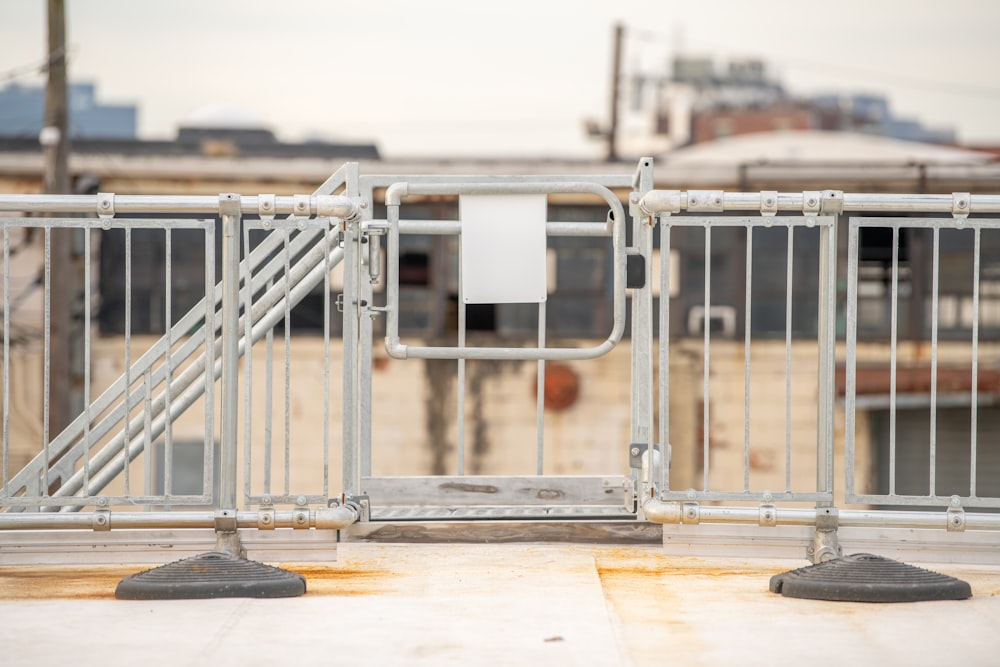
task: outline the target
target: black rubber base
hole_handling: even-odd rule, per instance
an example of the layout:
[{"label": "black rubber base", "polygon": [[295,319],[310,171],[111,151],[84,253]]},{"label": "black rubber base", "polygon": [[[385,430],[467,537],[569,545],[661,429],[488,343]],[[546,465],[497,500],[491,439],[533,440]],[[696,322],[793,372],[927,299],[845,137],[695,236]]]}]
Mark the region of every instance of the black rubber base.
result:
[{"label": "black rubber base", "polygon": [[136,600],[157,600],[202,599],[232,597],[269,598],[301,596],[306,591],[306,582],[304,576],[253,561],[234,557],[224,553],[212,552],[178,561],[132,575],[119,582],[115,595],[117,599]]},{"label": "black rubber base", "polygon": [[773,576],[770,580],[770,590],[788,597],[835,601],[870,602],[909,602],[939,600],[960,600],[973,597],[968,582],[872,554],[855,554]]}]

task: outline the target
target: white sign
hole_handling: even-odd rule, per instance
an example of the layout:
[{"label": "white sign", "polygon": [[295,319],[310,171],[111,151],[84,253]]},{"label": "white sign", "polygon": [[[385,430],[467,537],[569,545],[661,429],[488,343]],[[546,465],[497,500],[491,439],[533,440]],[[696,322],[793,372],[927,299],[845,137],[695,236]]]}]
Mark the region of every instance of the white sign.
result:
[{"label": "white sign", "polygon": [[461,276],[464,303],[543,303],[547,297],[546,270],[546,237],[547,199],[545,195],[461,195],[459,204],[461,227]]}]

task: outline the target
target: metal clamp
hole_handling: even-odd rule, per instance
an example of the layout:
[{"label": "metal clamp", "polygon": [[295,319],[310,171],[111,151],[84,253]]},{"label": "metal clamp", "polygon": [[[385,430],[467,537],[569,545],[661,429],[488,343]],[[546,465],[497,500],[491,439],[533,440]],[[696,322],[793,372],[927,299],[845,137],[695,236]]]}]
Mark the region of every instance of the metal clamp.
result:
[{"label": "metal clamp", "polygon": [[299,509],[292,511],[292,527],[298,529],[309,528],[310,524],[309,515],[310,514],[309,510]]},{"label": "metal clamp", "polygon": [[952,204],[952,215],[956,218],[967,218],[971,210],[971,197],[970,193],[964,192],[957,192],[952,194],[953,203]]},{"label": "metal clamp", "polygon": [[778,210],[778,191],[760,191],[760,211],[762,216],[772,216],[777,214]]},{"label": "metal clamp", "polygon": [[777,510],[775,504],[764,503],[759,506],[759,525],[763,527],[772,527],[777,526]]},{"label": "metal clamp", "polygon": [[104,219],[113,218],[115,215],[115,205],[114,201],[115,195],[114,193],[97,193],[97,213],[98,217]]},{"label": "metal clamp", "polygon": [[275,510],[271,507],[263,507],[259,510],[258,517],[258,530],[273,530],[275,527]]},{"label": "metal clamp", "polygon": [[266,221],[273,220],[276,210],[276,195],[272,194],[263,194],[258,196],[258,215],[262,221]]},{"label": "metal clamp", "polygon": [[689,190],[687,193],[687,211],[692,212],[724,212],[724,198],[723,191],[719,190],[708,191],[698,190]]},{"label": "metal clamp", "polygon": [[821,209],[822,199],[821,193],[818,191],[803,191],[803,215],[818,215]]},{"label": "metal clamp", "polygon": [[308,217],[311,212],[311,195],[292,195],[292,215],[299,217]]},{"label": "metal clamp", "polygon": [[961,499],[957,496],[952,496],[950,505],[947,510],[947,530],[950,532],[963,532],[966,528],[966,523],[965,512],[961,505]]},{"label": "metal clamp", "polygon": [[694,525],[700,523],[700,507],[698,502],[687,501],[682,504],[681,523]]},{"label": "metal clamp", "polygon": [[830,215],[843,213],[844,208],[844,195],[843,191],[835,190],[824,190],[821,195],[820,210],[823,215]]},{"label": "metal clamp", "polygon": [[237,532],[237,519],[235,510],[216,510],[214,516],[214,527],[216,532]]},{"label": "metal clamp", "polygon": [[105,507],[96,509],[94,513],[92,525],[94,531],[111,531],[111,513],[110,508]]}]

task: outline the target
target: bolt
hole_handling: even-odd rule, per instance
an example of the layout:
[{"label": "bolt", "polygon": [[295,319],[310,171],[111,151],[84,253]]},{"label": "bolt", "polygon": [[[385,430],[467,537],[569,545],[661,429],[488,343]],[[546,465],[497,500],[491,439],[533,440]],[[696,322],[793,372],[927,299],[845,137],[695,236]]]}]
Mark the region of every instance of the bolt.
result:
[{"label": "bolt", "polygon": [[773,206],[774,202],[773,198],[768,197],[770,198],[765,199],[765,205],[769,207]]},{"label": "bolt", "polygon": [[633,192],[630,194],[629,201],[632,203],[638,203],[640,199],[639,195],[637,192]]},{"label": "bolt", "polygon": [[106,200],[101,201],[101,208],[106,209],[110,208],[110,201]]},{"label": "bolt", "polygon": [[772,513],[769,511],[764,513],[764,518],[767,522],[772,520]]},{"label": "bolt", "polygon": [[957,495],[953,495],[950,499],[950,504],[955,507],[960,507],[961,505],[961,500],[959,496]]},{"label": "bolt", "polygon": [[689,200],[689,206],[695,206],[699,203],[697,197],[690,197]]},{"label": "bolt", "polygon": [[766,492],[763,497],[763,498],[765,502],[770,503],[773,499],[773,494],[770,492]]},{"label": "bolt", "polygon": [[811,207],[812,207],[816,206],[818,202],[815,198],[810,198],[807,200],[807,204]]},{"label": "bolt", "polygon": [[268,495],[267,495],[262,498],[262,503],[266,505],[271,505],[272,503],[272,498]]},{"label": "bolt", "polygon": [[764,223],[765,227],[770,227],[773,225],[774,221],[772,218],[765,218]]},{"label": "bolt", "polygon": [[98,506],[104,507],[108,505],[108,499],[103,497],[99,497],[97,501]]},{"label": "bolt", "polygon": [[263,223],[263,227],[266,229],[271,229],[272,225],[272,221],[270,220],[265,220]]},{"label": "bolt", "polygon": [[361,201],[359,204],[359,208],[363,209],[367,209],[369,205],[367,201]]},{"label": "bolt", "polygon": [[630,451],[632,456],[638,456],[640,453],[640,449],[636,447],[632,447]]},{"label": "bolt", "polygon": [[299,221],[297,226],[298,226],[299,229],[305,229],[306,227],[306,222],[304,221]]},{"label": "bolt", "polygon": [[816,222],[815,218],[808,218],[807,221],[807,226],[811,228],[815,226]]},{"label": "bolt", "polygon": [[296,499],[296,504],[302,506],[306,505],[307,501],[306,497],[303,495],[299,495]]},{"label": "bolt", "polygon": [[106,219],[102,223],[102,227],[105,229],[110,229],[111,227],[111,221]]},{"label": "bolt", "polygon": [[272,207],[270,201],[265,201],[263,202],[262,202],[261,206],[264,210],[268,210]]},{"label": "bolt", "polygon": [[721,205],[723,202],[722,197],[718,195],[714,197],[713,202],[713,203],[717,205]]},{"label": "bolt", "polygon": [[266,524],[270,523],[271,519],[270,515],[266,514],[264,514],[261,518],[261,522],[265,524]]},{"label": "bolt", "polygon": [[689,489],[687,493],[687,498],[690,500],[695,500],[697,496],[696,491],[693,489]]},{"label": "bolt", "polygon": [[967,201],[963,199],[962,199],[957,202],[957,207],[961,209],[963,209],[967,207]]},{"label": "bolt", "polygon": [[96,523],[99,525],[105,525],[105,524],[107,520],[105,516],[100,516],[96,517]]}]

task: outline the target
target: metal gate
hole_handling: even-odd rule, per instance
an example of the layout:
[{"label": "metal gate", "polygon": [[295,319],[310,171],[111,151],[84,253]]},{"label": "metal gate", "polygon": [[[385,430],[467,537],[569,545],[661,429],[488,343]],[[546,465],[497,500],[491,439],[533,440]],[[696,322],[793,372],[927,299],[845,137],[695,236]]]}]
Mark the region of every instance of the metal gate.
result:
[{"label": "metal gate", "polygon": [[[662,523],[665,538],[702,533],[708,523],[768,530],[792,526],[806,531],[810,557],[818,562],[837,554],[840,527],[893,527],[997,530],[999,500],[975,485],[982,456],[976,422],[982,369],[1000,354],[995,343],[980,341],[985,299],[992,298],[1000,258],[983,259],[981,236],[999,229],[1000,195],[848,195],[838,191],[739,193],[654,190],[652,159],[642,158],[632,176],[363,176],[354,163],[340,169],[312,196],[129,197],[107,193],[86,197],[0,196],[0,210],[41,215],[0,219],[3,229],[3,453],[0,530],[207,528],[235,538],[238,530],[288,528],[350,539],[417,539],[439,529],[441,538],[484,539],[647,539]],[[856,483],[859,360],[872,351],[858,340],[860,231],[870,226],[890,229],[886,308],[889,325],[889,459],[894,462],[899,358],[900,229],[930,229],[932,234],[930,324],[928,491],[899,493],[890,463],[888,492],[869,492]],[[553,360],[587,364],[614,351],[628,336],[628,436],[607,443],[616,468],[593,475],[548,475],[544,381]],[[938,394],[941,305],[939,239],[943,229],[971,235],[969,292],[969,318],[969,384],[969,493],[945,495],[936,490],[936,408],[951,405]],[[376,462],[406,448],[406,420],[372,392],[380,364],[426,360],[455,365],[455,467],[432,474],[383,474]],[[465,418],[470,365],[486,361],[531,364],[535,371],[534,438],[511,446],[534,448],[524,472],[512,475],[470,474]],[[64,431],[50,432],[48,392],[53,351],[50,242],[53,232],[83,229],[83,409]],[[611,268],[600,338],[553,345],[548,299],[547,238],[599,239]],[[12,328],[16,235],[26,229],[42,229],[41,364],[43,428],[27,466],[11,471],[11,461],[32,444],[10,428],[23,345]],[[451,340],[408,339],[402,326],[401,242],[411,234],[451,240],[456,267],[455,331]],[[124,318],[121,338],[93,339],[91,245],[110,232],[124,235]],[[137,336],[136,254],[156,237],[163,254],[164,301],[155,308],[163,335]],[[534,330],[516,346],[485,342],[469,333],[468,308],[497,303],[520,304]],[[200,302],[184,316],[175,312],[173,268],[179,230],[196,235],[205,261]],[[200,487],[191,493],[175,485],[182,440],[201,443]],[[557,222],[547,214],[553,200],[589,200],[593,219]],[[407,214],[421,198],[458,203],[457,220]],[[297,306],[315,297],[314,337],[293,336]],[[92,372],[108,358],[122,369],[99,394]],[[392,425],[400,435],[389,454],[379,450],[378,430]],[[317,388],[306,398],[293,391],[302,385]],[[121,341],[121,354],[106,351],[109,341]],[[842,453],[844,487],[836,482]],[[683,415],[701,426],[681,428]]]}]

